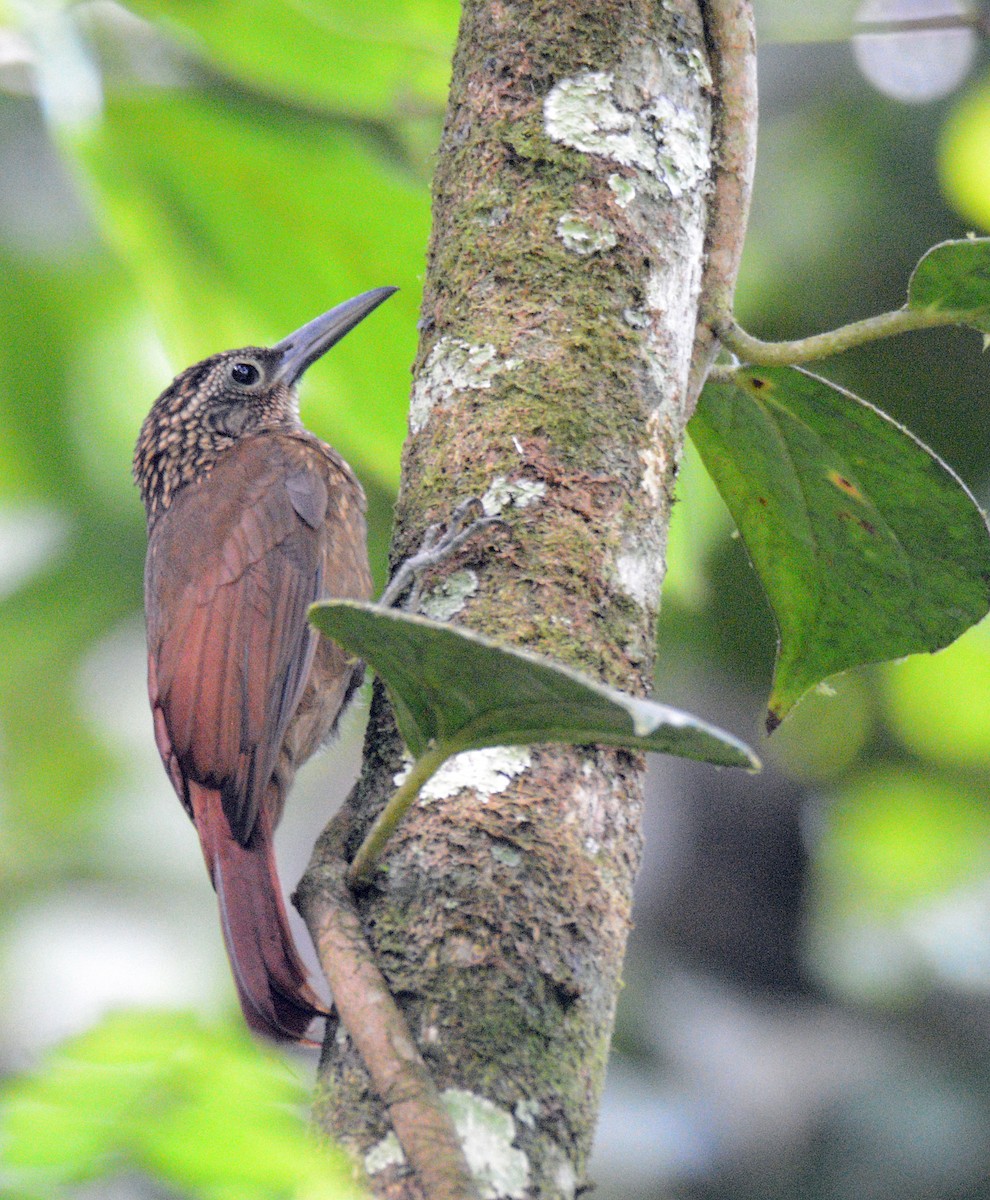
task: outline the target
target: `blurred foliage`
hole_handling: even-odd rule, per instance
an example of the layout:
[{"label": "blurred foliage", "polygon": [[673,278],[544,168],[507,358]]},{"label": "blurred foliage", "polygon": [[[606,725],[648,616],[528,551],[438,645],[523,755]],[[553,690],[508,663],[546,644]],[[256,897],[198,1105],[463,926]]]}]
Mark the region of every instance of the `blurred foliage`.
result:
[{"label": "blurred foliage", "polygon": [[367,0],[355,7],[328,0],[312,0],[305,5],[287,5],[279,0],[216,0],[206,5],[197,0],[136,0],[129,5],[132,11],[161,23],[231,77],[272,96],[327,108],[338,113],[378,117],[393,121],[419,106],[439,107],[445,103],[452,47],[459,9],[447,0]]},{"label": "blurred foliage", "polygon": [[[458,10],[454,0],[303,0],[137,0],[131,3],[0,3],[0,921],[0,1051],[7,1067],[37,1056],[48,1026],[72,1027],[57,988],[30,1036],[5,1020],[26,968],[7,953],[50,895],[72,898],[94,880],[125,909],[142,886],[155,909],[181,923],[187,910],[160,897],[185,883],[158,830],[186,831],[178,804],[152,829],[154,874],[117,849],[119,828],[152,788],[97,717],[81,682],[90,656],[139,621],[144,533],[140,505],[128,477],[131,446],[150,402],[179,368],[220,347],[275,339],[353,293],[391,283],[403,291],[306,377],[304,419],[352,460],[369,493],[373,558],[381,579],[406,408],[427,232],[429,175]],[[988,1120],[989,894],[984,809],[990,778],[987,630],[982,626],[942,653],[838,679],[834,696],[814,692],[762,752],[771,768],[759,779],[685,775],[684,801],[714,814],[690,853],[673,837],[674,856],[691,874],[680,904],[700,896],[699,930],[721,948],[705,969],[732,979],[731,954],[766,957],[763,986],[772,987],[776,947],[762,947],[772,904],[809,890],[793,921],[812,994],[835,1016],[854,1002],[888,1062],[910,1041],[915,1060],[863,1103],[865,1084],[817,1108],[800,1170],[774,1142],[796,1102],[760,1108],[767,1050],[734,1094],[725,1079],[735,1060],[723,1051],[715,1072],[703,1054],[728,1043],[713,1034],[670,1050],[658,1026],[710,1012],[713,1001],[663,1004],[661,1023],[646,1004],[630,1016],[648,1068],[672,1092],[709,1071],[719,1090],[707,1105],[689,1095],[680,1116],[683,1139],[663,1167],[681,1195],[857,1197],[985,1196],[986,1156],[960,1151],[954,1132]],[[762,52],[760,168],[739,293],[741,322],[765,338],[798,337],[900,305],[909,272],[929,245],[990,227],[990,85],[980,67],[963,93],[923,109],[881,99],[858,78],[848,45],[815,45],[815,38],[846,35],[854,3],[828,10],[764,0],[756,5],[762,31],[810,43]],[[295,1195],[312,1179],[294,1107],[300,1095],[243,1040],[174,1016],[120,1019],[74,1044],[7,1096],[7,1147],[53,1171],[39,1192],[111,1162],[187,1195]],[[681,702],[748,738],[758,726],[775,636],[758,584],[722,504],[690,451],[679,488],[660,636],[661,699]],[[987,501],[987,368],[976,333],[943,330],[849,353],[821,371],[905,423]],[[143,674],[137,643],[121,635],[101,709],[130,722],[128,681]],[[248,1106],[266,1161],[238,1143],[241,1106],[219,1103],[225,1079],[254,1099],[270,1086],[282,1109]],[[764,1112],[763,1145],[730,1164],[730,1149],[749,1146],[734,1119]],[[916,1137],[903,1097],[936,1113],[943,1139]],[[789,1041],[781,1053],[808,1086],[821,1066]],[[225,1194],[210,1164],[220,1144],[225,1168],[243,1163],[243,1179]],[[301,1166],[292,1183],[275,1181],[286,1154]],[[161,1127],[138,1127],[142,1096]],[[31,1124],[36,1101],[62,1123]],[[795,861],[773,857],[783,829]],[[68,1098],[81,1095],[91,1106],[70,1118]],[[629,976],[660,977],[654,957]],[[673,865],[646,865],[644,886]],[[838,1043],[868,1065],[853,1037]],[[751,885],[763,906],[745,911]],[[42,953],[59,942],[49,927]]]},{"label": "blurred foliage", "polygon": [[0,1125],[0,1184],[9,1200],[55,1200],[86,1181],[145,1176],[186,1196],[211,1200],[356,1200],[367,1194],[355,1185],[353,1164],[342,1152],[330,1150],[305,1129],[300,1117],[308,1095],[301,1081],[293,1078],[284,1059],[252,1040],[246,1031],[232,1027],[209,1027],[181,1013],[118,1014],[48,1055],[35,1073],[12,1082],[3,1090],[4,1112]]},{"label": "blurred foliage", "polygon": [[889,1006],[917,1000],[939,983],[980,991],[990,987],[990,950],[985,939],[973,936],[972,924],[990,917],[990,815],[983,792],[977,785],[948,777],[932,777],[902,769],[891,768],[857,776],[837,792],[816,857],[813,885],[818,919],[810,947],[815,967],[841,993]]},{"label": "blurred foliage", "polygon": [[[178,94],[165,105],[158,91],[110,96],[99,124],[70,143],[98,196],[97,212],[106,235],[142,289],[176,362],[193,362],[215,351],[216,345],[237,345],[251,329],[256,344],[269,345],[336,301],[380,284],[398,284],[399,334],[376,323],[364,339],[344,340],[319,373],[322,390],[333,397],[333,439],[342,454],[387,487],[395,486],[407,401],[406,375],[415,347],[416,269],[421,261],[429,228],[426,188],[384,161],[372,142],[350,127],[332,130],[309,115],[263,108],[233,96],[222,106],[212,94]],[[372,402],[377,419],[363,419]]]},{"label": "blurred foliage", "polygon": [[946,125],[942,139],[941,166],[946,192],[966,221],[974,222],[980,230],[990,227],[990,114],[990,82],[983,81],[964,95]]},{"label": "blurred foliage", "polygon": [[980,772],[990,769],[990,625],[983,623],[937,656],[912,658],[891,666],[884,674],[885,693],[891,729],[907,748],[920,757],[944,766],[970,768]]}]

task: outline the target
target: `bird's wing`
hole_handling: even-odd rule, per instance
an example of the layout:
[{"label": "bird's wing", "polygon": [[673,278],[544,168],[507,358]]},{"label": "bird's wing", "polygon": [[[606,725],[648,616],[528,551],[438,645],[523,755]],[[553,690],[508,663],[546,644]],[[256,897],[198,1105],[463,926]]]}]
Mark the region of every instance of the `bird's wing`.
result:
[{"label": "bird's wing", "polygon": [[307,607],[320,595],[326,554],[327,462],[316,447],[290,437],[267,434],[244,440],[227,450],[206,478],[185,488],[156,523],[150,534],[146,578],[150,692],[160,752],[182,799],[189,808],[186,780],[219,790],[232,833],[243,845],[248,843],[289,722],[307,680],[316,640],[306,618]]}]

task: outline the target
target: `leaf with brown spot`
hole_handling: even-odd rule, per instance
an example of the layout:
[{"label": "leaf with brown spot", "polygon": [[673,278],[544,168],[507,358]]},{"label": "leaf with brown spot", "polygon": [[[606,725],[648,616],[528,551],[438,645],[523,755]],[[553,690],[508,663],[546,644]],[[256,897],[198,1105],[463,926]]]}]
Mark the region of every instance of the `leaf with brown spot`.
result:
[{"label": "leaf with brown spot", "polygon": [[833,673],[858,665],[942,648],[983,617],[990,606],[990,535],[983,515],[963,483],[935,454],[879,410],[829,382],[792,367],[739,369],[731,382],[708,383],[690,427],[693,440],[733,516],[772,607],[781,637],[766,724],[772,730],[807,690]]}]

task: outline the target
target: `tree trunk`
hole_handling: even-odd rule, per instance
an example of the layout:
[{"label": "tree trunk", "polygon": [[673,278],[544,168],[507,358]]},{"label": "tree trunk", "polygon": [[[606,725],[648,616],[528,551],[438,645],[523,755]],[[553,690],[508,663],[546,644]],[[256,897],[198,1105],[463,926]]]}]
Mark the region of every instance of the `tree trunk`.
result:
[{"label": "tree trunk", "polygon": [[[711,79],[698,5],[692,0],[518,0],[466,0],[435,181],[433,227],[394,548],[397,559],[415,549],[429,523],[447,520],[458,501],[476,495],[505,519],[505,531],[473,541],[434,574],[423,596],[425,610],[544,654],[640,695],[651,689],[655,625],[673,483],[690,407],[688,380],[697,321],[712,163]],[[490,750],[461,757],[412,809],[359,905],[365,934],[456,1122],[485,1196],[570,1197],[583,1182],[602,1089],[641,846],[642,758],[588,747]],[[400,1161],[389,1122],[347,1034],[329,1038],[320,1067],[316,1113],[326,1130],[361,1151],[380,1195],[421,1195]],[[404,754],[384,698],[375,694],[364,775],[350,804],[357,839],[392,790]]]}]

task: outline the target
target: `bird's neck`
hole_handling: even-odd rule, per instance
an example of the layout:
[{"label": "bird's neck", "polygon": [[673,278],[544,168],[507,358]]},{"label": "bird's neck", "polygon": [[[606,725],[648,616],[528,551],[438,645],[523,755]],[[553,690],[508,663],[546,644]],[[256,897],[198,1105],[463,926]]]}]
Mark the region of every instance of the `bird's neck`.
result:
[{"label": "bird's neck", "polygon": [[134,473],[150,523],[169,507],[182,489],[209,474],[222,454],[236,439],[232,436],[198,428],[161,427],[152,413],[143,425],[135,453]]}]

